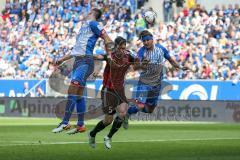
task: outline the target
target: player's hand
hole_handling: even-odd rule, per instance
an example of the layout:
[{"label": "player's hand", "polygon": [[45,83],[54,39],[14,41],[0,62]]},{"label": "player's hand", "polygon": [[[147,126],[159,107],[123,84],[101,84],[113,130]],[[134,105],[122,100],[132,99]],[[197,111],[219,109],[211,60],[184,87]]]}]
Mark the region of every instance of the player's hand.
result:
[{"label": "player's hand", "polygon": [[143,59],[141,63],[141,67],[143,67],[143,69],[147,68],[148,64],[149,64],[150,60],[146,59]]}]

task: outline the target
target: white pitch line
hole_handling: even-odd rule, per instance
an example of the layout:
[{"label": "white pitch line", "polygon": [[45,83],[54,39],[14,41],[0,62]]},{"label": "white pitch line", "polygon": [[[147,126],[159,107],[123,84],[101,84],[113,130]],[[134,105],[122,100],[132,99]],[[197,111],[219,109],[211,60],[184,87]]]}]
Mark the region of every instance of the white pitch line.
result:
[{"label": "white pitch line", "polygon": [[[169,142],[186,141],[208,141],[225,140],[240,140],[240,138],[203,138],[201,139],[170,139],[166,140],[162,139],[154,140],[135,140],[117,141],[113,141],[113,143],[139,143],[156,142]],[[55,145],[72,144],[87,144],[89,143],[85,141],[83,142],[45,142],[27,141],[10,141],[10,144],[4,144],[0,144],[0,147],[11,146],[23,146],[40,145]],[[100,144],[104,142],[96,142]],[[1,143],[1,140],[0,142]]]}]

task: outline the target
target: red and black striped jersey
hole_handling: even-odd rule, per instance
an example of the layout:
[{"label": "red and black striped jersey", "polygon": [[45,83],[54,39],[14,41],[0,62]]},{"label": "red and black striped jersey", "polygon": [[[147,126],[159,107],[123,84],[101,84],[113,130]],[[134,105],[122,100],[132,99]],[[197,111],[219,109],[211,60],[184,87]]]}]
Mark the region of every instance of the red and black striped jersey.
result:
[{"label": "red and black striped jersey", "polygon": [[135,59],[131,54],[130,56],[130,52],[125,52],[124,55],[118,56],[119,55],[115,53],[111,54],[111,58],[107,58],[107,55],[104,55],[104,61],[105,59],[107,63],[103,74],[103,86],[107,88],[116,89],[118,89],[123,88],[125,75],[126,75],[127,71],[128,70],[130,65],[134,63]]}]

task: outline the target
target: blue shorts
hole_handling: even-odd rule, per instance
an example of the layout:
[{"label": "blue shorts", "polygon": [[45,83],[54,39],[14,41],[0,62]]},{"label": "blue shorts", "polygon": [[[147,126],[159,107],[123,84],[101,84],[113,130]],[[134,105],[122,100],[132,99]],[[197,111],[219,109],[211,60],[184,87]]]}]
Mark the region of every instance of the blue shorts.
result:
[{"label": "blue shorts", "polygon": [[158,99],[160,92],[161,88],[160,84],[159,86],[152,86],[141,83],[138,83],[137,87],[136,98],[136,99],[142,103],[149,105],[151,107],[156,107],[157,105]]},{"label": "blue shorts", "polygon": [[94,59],[91,57],[85,57],[75,56],[75,60],[73,66],[73,68],[71,74],[71,82],[73,83],[77,82],[80,86],[85,86],[86,84],[87,78],[93,73],[94,69]]}]

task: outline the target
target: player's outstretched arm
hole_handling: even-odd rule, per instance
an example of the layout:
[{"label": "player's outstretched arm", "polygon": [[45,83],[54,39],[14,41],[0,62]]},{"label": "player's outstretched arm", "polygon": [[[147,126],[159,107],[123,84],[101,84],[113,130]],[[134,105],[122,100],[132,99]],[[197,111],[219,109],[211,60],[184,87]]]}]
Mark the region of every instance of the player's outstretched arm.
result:
[{"label": "player's outstretched arm", "polygon": [[177,60],[175,60],[171,57],[169,58],[168,59],[168,60],[173,67],[178,70],[189,70],[189,68],[184,66],[180,66],[176,61]]},{"label": "player's outstretched arm", "polygon": [[106,32],[107,31],[103,31],[101,36],[104,41],[105,47],[106,49],[106,53],[109,54],[113,53],[114,51],[114,46],[115,46],[113,41],[111,39]]},{"label": "player's outstretched arm", "polygon": [[167,49],[164,47],[160,45],[158,46],[163,50],[164,54],[164,58],[168,60],[173,67],[178,70],[189,70],[189,68],[184,66],[179,65],[177,61],[171,57]]},{"label": "player's outstretched arm", "polygon": [[55,65],[58,66],[63,63],[63,62],[72,58],[73,56],[69,54],[67,55],[66,55],[56,61],[55,60]]}]

